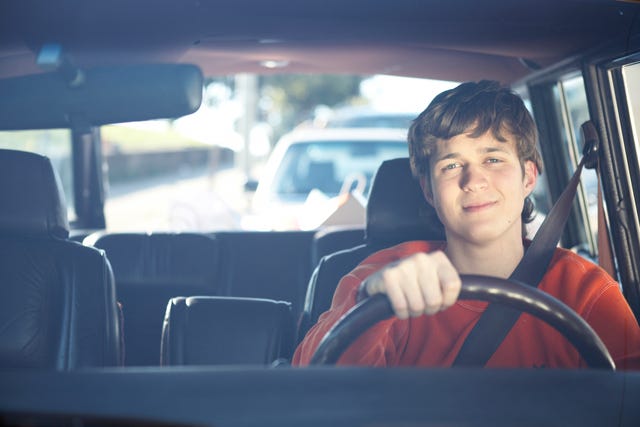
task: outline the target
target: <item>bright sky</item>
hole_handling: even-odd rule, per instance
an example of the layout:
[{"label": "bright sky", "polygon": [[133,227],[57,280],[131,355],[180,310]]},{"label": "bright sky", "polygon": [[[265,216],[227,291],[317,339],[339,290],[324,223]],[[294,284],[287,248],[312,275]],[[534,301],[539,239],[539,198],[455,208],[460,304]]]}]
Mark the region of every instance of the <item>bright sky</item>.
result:
[{"label": "bright sky", "polygon": [[409,112],[420,112],[425,109],[434,96],[443,91],[452,88],[458,84],[455,82],[451,82],[419,79],[415,78],[401,77],[382,75],[378,75],[364,81],[361,85],[361,92],[363,96],[371,101],[373,107],[380,109],[387,110]]}]

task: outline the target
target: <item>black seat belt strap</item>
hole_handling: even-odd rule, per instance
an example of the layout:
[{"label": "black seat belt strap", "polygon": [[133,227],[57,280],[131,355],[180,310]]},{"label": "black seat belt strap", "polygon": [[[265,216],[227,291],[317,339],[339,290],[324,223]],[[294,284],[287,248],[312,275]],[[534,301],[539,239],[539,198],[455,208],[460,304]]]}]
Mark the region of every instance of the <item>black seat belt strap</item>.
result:
[{"label": "black seat belt strap", "polygon": [[[573,202],[583,167],[594,168],[597,163],[598,137],[593,124],[589,121],[582,125],[585,143],[583,156],[569,183],[544,220],[520,262],[509,279],[532,286],[537,287],[545,274],[552,258],[566,222]],[[466,339],[452,366],[484,366],[503,341],[519,317],[522,312],[497,304],[490,304],[486,309]]]}]

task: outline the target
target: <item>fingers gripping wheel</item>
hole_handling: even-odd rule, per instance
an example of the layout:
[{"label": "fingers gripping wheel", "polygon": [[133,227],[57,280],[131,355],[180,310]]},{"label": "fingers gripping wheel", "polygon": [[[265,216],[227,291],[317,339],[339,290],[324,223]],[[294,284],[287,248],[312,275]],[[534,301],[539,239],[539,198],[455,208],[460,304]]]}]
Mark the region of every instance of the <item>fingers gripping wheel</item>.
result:
[{"label": "fingers gripping wheel", "polygon": [[[593,329],[576,313],[565,304],[552,296],[537,289],[512,280],[476,275],[461,275],[462,285],[460,299],[480,300],[503,304],[538,317],[559,331],[577,350],[591,368],[611,370],[615,370],[615,365],[607,349]],[[365,331],[376,323],[394,315],[387,296],[379,294],[361,302],[343,316],[323,338],[311,361],[311,365],[335,364],[344,351]]]}]

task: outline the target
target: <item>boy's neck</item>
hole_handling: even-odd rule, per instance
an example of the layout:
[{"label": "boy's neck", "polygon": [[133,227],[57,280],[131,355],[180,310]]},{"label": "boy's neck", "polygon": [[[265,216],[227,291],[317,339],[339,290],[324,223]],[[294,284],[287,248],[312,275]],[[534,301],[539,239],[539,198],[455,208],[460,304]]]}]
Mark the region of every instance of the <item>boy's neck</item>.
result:
[{"label": "boy's neck", "polygon": [[488,243],[477,244],[453,240],[447,243],[445,251],[447,255],[460,274],[475,274],[506,278],[510,276],[524,255],[524,244],[522,238],[508,240],[504,239]]}]

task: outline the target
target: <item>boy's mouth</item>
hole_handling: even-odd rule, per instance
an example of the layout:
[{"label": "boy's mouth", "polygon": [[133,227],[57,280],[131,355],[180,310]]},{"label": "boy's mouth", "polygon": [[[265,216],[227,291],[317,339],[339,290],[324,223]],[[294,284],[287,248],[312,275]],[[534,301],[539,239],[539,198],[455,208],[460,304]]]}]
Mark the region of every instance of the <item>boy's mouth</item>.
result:
[{"label": "boy's mouth", "polygon": [[471,213],[479,212],[487,209],[495,205],[496,202],[492,201],[488,201],[486,202],[478,202],[472,203],[465,205],[463,205],[463,208],[464,212]]}]

